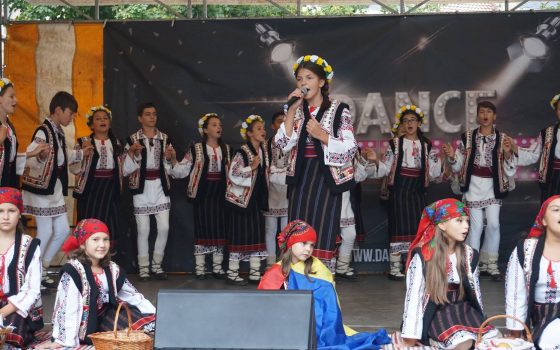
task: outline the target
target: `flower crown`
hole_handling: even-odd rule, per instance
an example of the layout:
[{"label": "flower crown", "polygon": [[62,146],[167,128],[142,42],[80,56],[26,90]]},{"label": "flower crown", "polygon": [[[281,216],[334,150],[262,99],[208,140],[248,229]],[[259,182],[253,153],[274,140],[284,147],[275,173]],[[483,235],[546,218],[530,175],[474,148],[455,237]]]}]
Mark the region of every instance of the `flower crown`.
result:
[{"label": "flower crown", "polygon": [[102,105],[98,105],[100,106],[95,106],[90,108],[87,113],[86,116],[87,119],[93,118],[93,116],[96,112],[101,111],[106,112],[110,120],[111,118],[112,120],[112,115],[111,110],[106,107]]},{"label": "flower crown", "polygon": [[333,80],[334,74],[332,67],[328,64],[326,60],[316,55],[306,55],[300,57],[293,66],[294,77],[295,76],[298,68],[304,62],[311,62],[316,64],[320,66],[324,70],[328,84]]},{"label": "flower crown", "polygon": [[264,121],[261,116],[257,115],[249,115],[242,124],[241,126],[240,133],[241,137],[245,140],[247,139],[247,135],[246,135],[249,125],[256,121],[261,121],[264,125]]},{"label": "flower crown", "polygon": [[13,82],[6,78],[1,78],[0,81],[0,92],[2,92],[5,87],[8,86],[14,86]]},{"label": "flower crown", "polygon": [[395,122],[391,130],[392,130],[393,133],[397,133],[398,128],[401,122],[400,121],[402,116],[407,112],[412,112],[420,117],[420,125],[425,123],[426,121],[426,117],[423,111],[415,105],[403,105],[397,112],[395,116]]},{"label": "flower crown", "polygon": [[203,136],[204,134],[203,130],[203,126],[207,119],[211,117],[220,117],[215,113],[207,113],[199,119],[198,124],[198,130],[200,135]]},{"label": "flower crown", "polygon": [[557,105],[560,99],[560,94],[558,94],[554,96],[550,102],[550,104],[552,108],[552,109],[556,110]]}]

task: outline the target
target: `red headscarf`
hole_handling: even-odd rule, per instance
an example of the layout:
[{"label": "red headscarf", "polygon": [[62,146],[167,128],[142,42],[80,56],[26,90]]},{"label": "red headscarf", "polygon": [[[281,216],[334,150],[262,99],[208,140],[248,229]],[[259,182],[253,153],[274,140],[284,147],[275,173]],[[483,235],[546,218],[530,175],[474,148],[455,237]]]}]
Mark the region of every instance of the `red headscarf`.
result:
[{"label": "red headscarf", "polygon": [[110,233],[106,224],[101,221],[97,219],[84,219],[78,222],[72,234],[67,238],[62,247],[62,252],[68,253],[77,249],[91,236],[96,233],[103,232],[110,236]]},{"label": "red headscarf", "polygon": [[545,226],[543,224],[543,219],[545,215],[546,211],[546,210],[551,202],[556,199],[560,198],[560,195],[555,195],[550,197],[545,201],[543,203],[532,227],[529,233],[528,237],[531,238],[536,238],[540,237],[545,230]]},{"label": "red headscarf", "polygon": [[22,197],[20,191],[14,188],[10,187],[0,187],[0,204],[3,203],[10,203],[16,206],[20,212],[21,214],[23,211],[23,204]]},{"label": "red headscarf", "polygon": [[317,235],[315,230],[307,223],[301,220],[295,220],[288,223],[286,227],[280,232],[277,238],[279,248],[283,252],[292,247],[295,243],[300,242],[306,242],[310,241],[315,242],[317,241]]},{"label": "red headscarf", "polygon": [[439,200],[424,208],[415,239],[409,249],[406,267],[408,267],[412,257],[412,252],[415,248],[420,247],[422,252],[423,259],[427,261],[431,260],[435,246],[435,242],[433,240],[436,231],[435,227],[439,224],[455,218],[469,215],[468,209],[463,202],[452,198]]}]

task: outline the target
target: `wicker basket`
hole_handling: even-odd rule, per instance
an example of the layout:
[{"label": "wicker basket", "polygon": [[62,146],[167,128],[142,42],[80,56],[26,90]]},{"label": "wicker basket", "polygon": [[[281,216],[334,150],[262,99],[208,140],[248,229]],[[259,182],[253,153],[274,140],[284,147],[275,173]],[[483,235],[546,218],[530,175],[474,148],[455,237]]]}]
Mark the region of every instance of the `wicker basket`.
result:
[{"label": "wicker basket", "polygon": [[0,349],[2,349],[3,348],[8,334],[10,334],[12,331],[12,329],[5,328],[1,328],[0,331]]},{"label": "wicker basket", "polygon": [[[504,343],[510,349],[516,350],[517,349],[535,349],[533,342],[532,334],[527,326],[524,322],[513,316],[507,315],[497,315],[487,319],[485,322],[483,322],[479,328],[478,333],[477,340],[475,345],[475,349],[497,349],[503,347],[504,345],[500,346],[499,343]],[[486,345],[482,338],[482,334],[483,330],[489,322],[504,318],[509,318],[514,320],[523,325],[527,337],[527,341],[520,338],[516,339],[503,338],[491,339],[486,340],[491,343]]]},{"label": "wicker basket", "polygon": [[[89,335],[96,350],[153,350],[153,339],[142,331],[131,330],[132,323],[130,311],[128,307],[125,303],[119,303],[115,316],[114,327],[114,331],[100,332]],[[127,314],[129,327],[125,330],[117,331],[117,321],[122,306],[125,307]]]}]

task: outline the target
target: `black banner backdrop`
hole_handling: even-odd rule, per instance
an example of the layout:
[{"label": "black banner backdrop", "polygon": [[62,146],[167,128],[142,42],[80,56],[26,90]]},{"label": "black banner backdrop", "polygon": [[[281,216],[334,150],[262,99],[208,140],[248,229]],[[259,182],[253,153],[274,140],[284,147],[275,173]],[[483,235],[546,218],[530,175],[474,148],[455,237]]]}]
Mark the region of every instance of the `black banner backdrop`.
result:
[{"label": "black banner backdrop", "polygon": [[[158,106],[159,128],[170,135],[180,158],[191,141],[198,141],[197,120],[203,113],[214,112],[222,116],[226,143],[240,145],[239,124],[249,114],[259,114],[268,121],[295,87],[291,65],[302,54],[316,54],[326,59],[333,67],[335,74],[330,94],[351,105],[356,136],[361,145],[383,150],[396,107],[406,103],[418,104],[429,116],[429,123],[423,127],[438,149],[441,143],[457,139],[460,133],[476,126],[476,102],[482,99],[493,100],[498,106],[497,128],[515,137],[520,144],[528,144],[541,128],[555,122],[556,118],[549,106],[550,98],[560,91],[558,80],[560,72],[557,31],[560,13],[441,15],[398,17],[308,18],[278,19],[206,20],[163,22],[107,22],[104,33],[104,81],[105,101],[114,114],[113,128],[122,139],[137,129],[136,107],[140,102],[152,101]],[[519,170],[518,179],[522,181],[504,203],[502,214],[502,231],[501,262],[505,261],[520,233],[529,227],[538,208],[539,193],[533,168]],[[355,260],[363,263],[362,270],[383,271],[387,261],[387,234],[386,215],[378,200],[378,182],[365,183],[363,204],[367,235],[365,245],[354,253]],[[166,257],[166,265],[169,271],[193,270],[191,208],[185,197],[185,181],[174,181],[172,198],[171,228]],[[131,199],[128,195],[123,200],[123,226],[126,230],[121,236],[122,263],[135,256],[135,225],[130,211]],[[433,186],[428,195],[430,200],[452,195],[448,183]]]}]

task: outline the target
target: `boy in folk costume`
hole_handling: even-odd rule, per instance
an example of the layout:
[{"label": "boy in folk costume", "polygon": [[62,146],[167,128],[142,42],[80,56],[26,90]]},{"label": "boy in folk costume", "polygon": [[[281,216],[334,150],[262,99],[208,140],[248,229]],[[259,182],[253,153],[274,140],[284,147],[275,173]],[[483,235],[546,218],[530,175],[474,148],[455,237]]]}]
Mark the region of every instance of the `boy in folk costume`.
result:
[{"label": "boy in folk costume", "polygon": [[157,129],[157,113],[155,105],[149,102],[141,104],[138,108],[138,119],[142,127],[128,138],[126,147],[127,153],[123,166],[123,175],[129,177],[129,187],[133,197],[134,214],[136,219],[138,235],[138,262],[140,279],[144,281],[150,279],[150,268],[148,239],[150,228],[150,215],[154,215],[157,223],[157,234],[151,264],[151,271],[157,280],[167,278],[162,266],[169,228],[169,215],[171,204],[169,195],[170,191],[169,173],[173,165],[177,163],[176,154],[167,135]]},{"label": "boy in folk costume", "polygon": [[232,284],[241,285],[246,285],[248,281],[239,276],[239,263],[243,260],[249,260],[250,270],[249,281],[259,283],[261,276],[260,270],[261,260],[267,257],[264,229],[264,219],[262,212],[268,209],[269,162],[266,140],[266,133],[263,119],[257,115],[251,115],[243,122],[240,132],[243,139],[247,141],[240,149],[235,152],[228,175],[226,194],[226,200],[232,209],[230,215],[228,231],[229,247],[229,265],[227,273],[227,281]]},{"label": "boy in folk costume", "polygon": [[266,245],[268,254],[267,261],[267,265],[273,265],[276,261],[276,236],[288,222],[288,204],[286,178],[287,157],[277,145],[274,141],[274,137],[284,120],[285,116],[283,112],[278,112],[273,115],[272,119],[271,128],[274,134],[267,141],[270,163],[270,178],[268,200],[269,210],[264,212],[265,220],[265,225]]},{"label": "boy in folk costume", "polygon": [[24,214],[34,215],[37,226],[37,237],[41,242],[43,254],[42,261],[42,285],[47,288],[55,288],[56,284],[47,274],[47,270],[56,254],[69,233],[69,226],[65,201],[68,189],[68,165],[81,160],[84,154],[90,154],[92,150],[91,145],[67,154],[65,135],[62,127],[71,124],[78,107],[75,97],[66,92],[62,91],[55,94],[50,103],[49,110],[50,114],[36,130],[33,136],[32,141],[27,148],[27,158],[22,178],[23,190]]},{"label": "boy in folk costume", "polygon": [[437,154],[432,148],[432,143],[421,131],[420,126],[425,122],[427,117],[422,110],[414,105],[405,105],[400,108],[396,115],[396,122],[393,129],[396,134],[401,124],[405,124],[403,135],[392,139],[382,160],[377,161],[374,151],[370,156],[370,160],[374,161],[377,165],[372,174],[372,178],[381,178],[387,175],[387,184],[389,191],[389,209],[388,217],[390,240],[390,270],[387,278],[394,280],[403,280],[405,275],[401,272],[402,262],[402,255],[407,252],[414,237],[422,211],[426,204],[426,192],[431,181],[441,175],[442,169],[442,163]]},{"label": "boy in folk costume", "polygon": [[202,138],[202,142],[195,143],[185,155],[182,161],[173,168],[173,178],[179,178],[188,177],[187,186],[187,196],[193,204],[194,227],[195,243],[194,249],[195,261],[195,277],[200,280],[206,279],[206,257],[209,253],[212,257],[212,273],[215,278],[224,279],[225,273],[222,267],[224,252],[224,248],[226,244],[226,228],[229,212],[225,206],[225,196],[227,173],[231,160],[231,147],[222,141],[222,124],[218,115],[214,113],[207,113],[198,120],[198,130]]},{"label": "boy in folk costume", "polygon": [[[512,141],[509,137],[497,130],[494,125],[496,117],[496,108],[494,104],[488,101],[481,101],[477,107],[477,121],[479,125],[478,129],[468,131],[462,134],[460,147],[454,151],[450,144],[444,144],[442,148],[447,156],[453,172],[459,173],[459,181],[463,195],[463,200],[470,210],[470,231],[467,243],[475,249],[480,251],[480,271],[489,273],[494,281],[504,280],[498,268],[498,254],[500,239],[499,217],[502,200],[512,188],[513,184],[511,180],[516,170]],[[480,242],[483,229],[483,219],[485,213],[487,224],[485,230],[485,238],[481,248]]]},{"label": "boy in folk costume", "polygon": [[[533,144],[528,148],[518,147],[514,144],[514,152],[518,153],[518,166],[526,166],[539,162],[539,182],[541,189],[541,203],[551,196],[560,194],[560,144],[558,141],[560,133],[559,127],[560,123],[557,123],[542,130],[537,137],[537,142]],[[560,94],[553,96],[550,105],[555,113],[556,117],[560,120]]]}]

